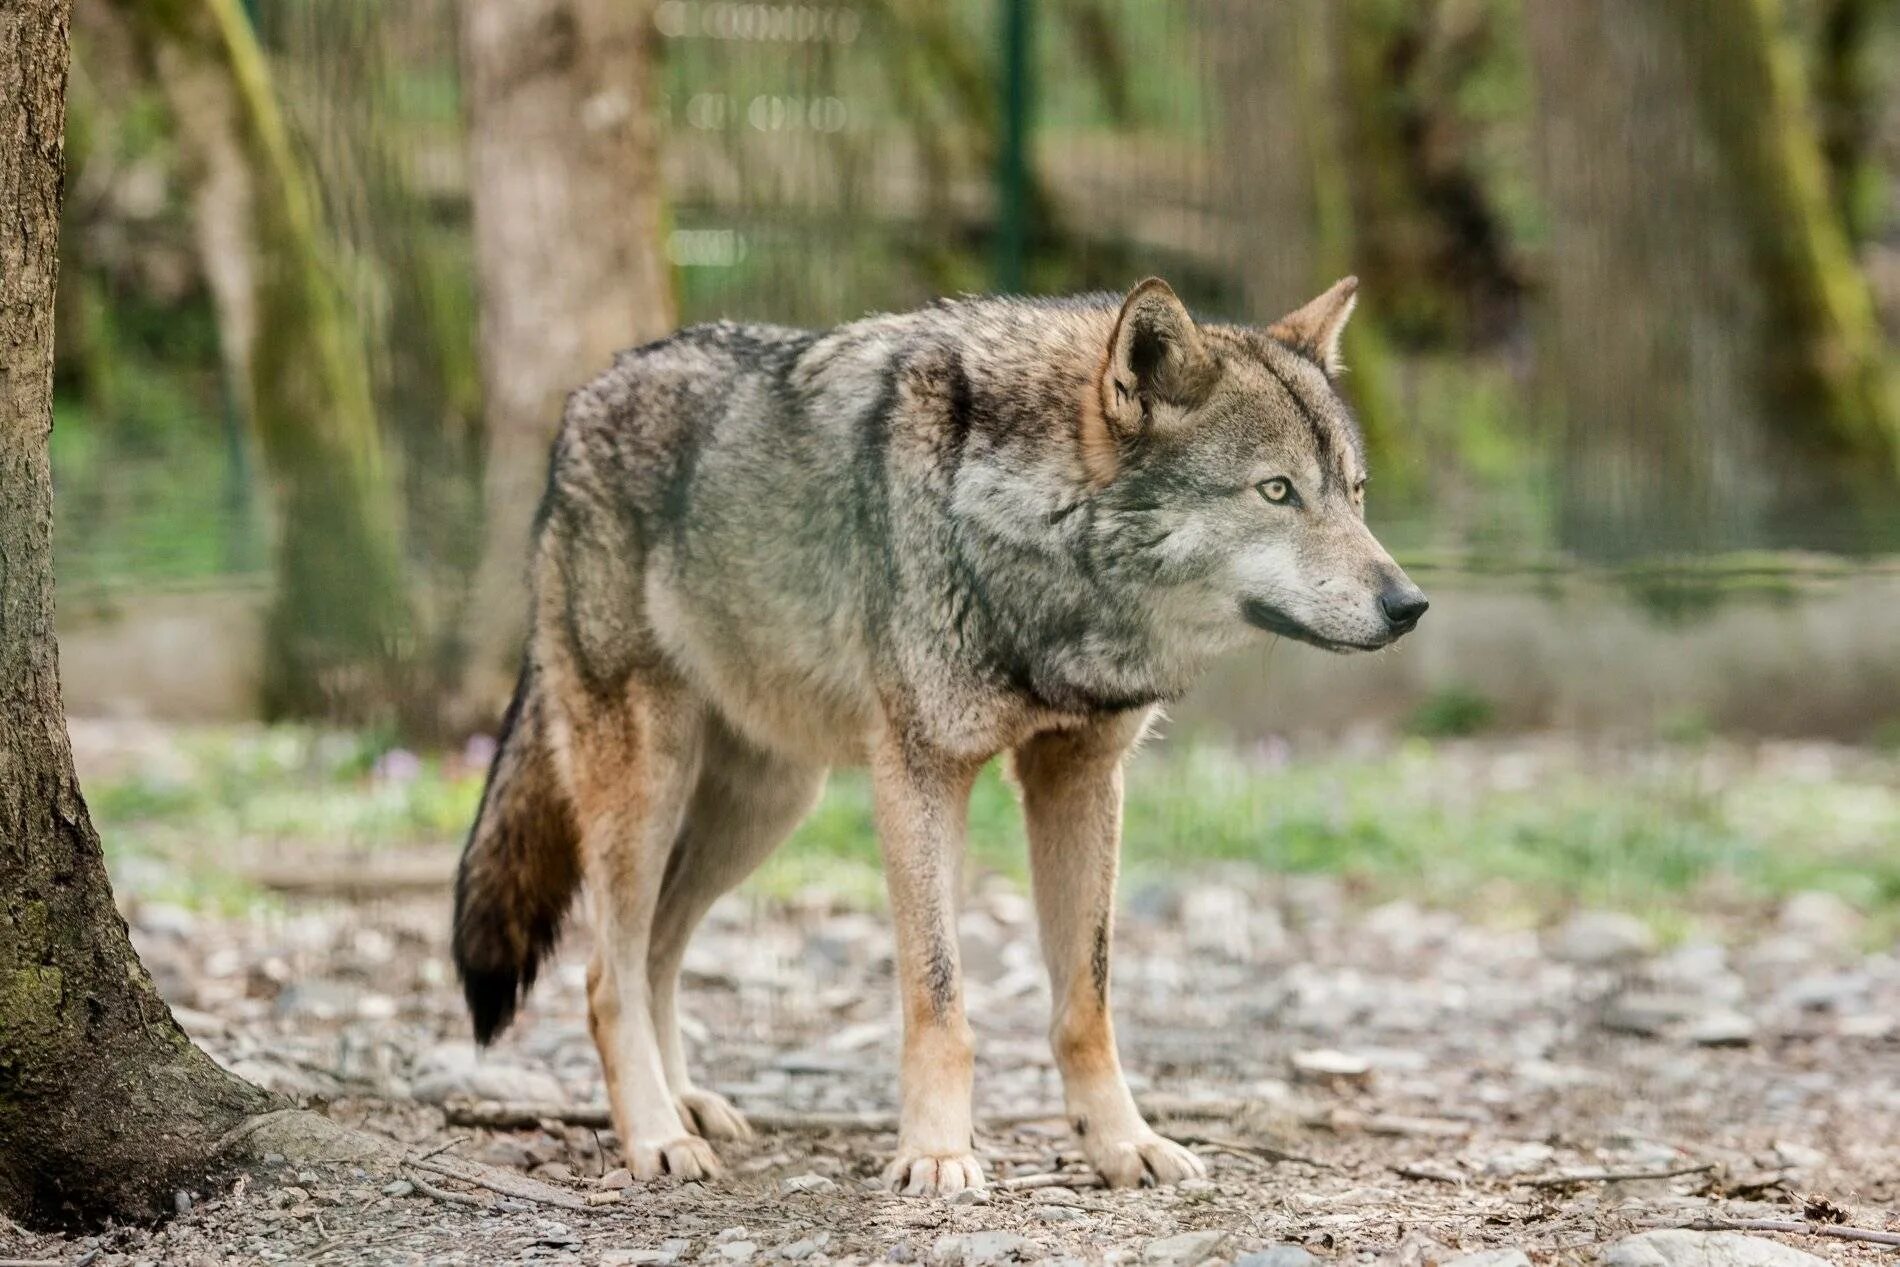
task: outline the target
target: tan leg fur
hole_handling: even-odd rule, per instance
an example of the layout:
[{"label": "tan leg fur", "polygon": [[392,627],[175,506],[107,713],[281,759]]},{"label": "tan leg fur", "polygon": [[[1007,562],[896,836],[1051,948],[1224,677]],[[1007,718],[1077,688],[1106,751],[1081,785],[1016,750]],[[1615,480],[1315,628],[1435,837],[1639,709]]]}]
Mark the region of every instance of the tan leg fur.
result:
[{"label": "tan leg fur", "polygon": [[1117,719],[1079,730],[1046,732],[1023,744],[1015,753],[1015,771],[1022,788],[1041,938],[1052,987],[1051,1046],[1064,1083],[1066,1111],[1089,1161],[1112,1187],[1131,1187],[1147,1182],[1169,1183],[1206,1174],[1204,1164],[1184,1147],[1157,1134],[1140,1115],[1121,1071],[1108,999],[1110,948],[1120,841],[1123,754],[1139,732],[1140,720]]}]

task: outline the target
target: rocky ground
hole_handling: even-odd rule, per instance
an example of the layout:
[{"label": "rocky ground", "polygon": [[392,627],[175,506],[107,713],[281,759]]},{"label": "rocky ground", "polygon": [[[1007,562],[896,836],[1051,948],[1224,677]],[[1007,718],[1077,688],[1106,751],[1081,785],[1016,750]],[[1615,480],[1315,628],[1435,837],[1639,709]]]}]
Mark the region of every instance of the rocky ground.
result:
[{"label": "rocky ground", "polygon": [[[1591,911],[1538,928],[1499,926],[1402,902],[1368,905],[1341,881],[1235,871],[1129,892],[1116,955],[1116,999],[1125,1060],[1157,1121],[1207,1159],[1210,1178],[1169,1189],[1113,1193],[1089,1186],[1059,1117],[1059,1090],[1042,1036],[1047,1001],[1025,896],[1000,879],[975,884],[963,928],[988,1192],[946,1201],[895,1198],[875,1181],[893,1146],[896,1020],[889,935],[880,916],[822,899],[730,898],[716,910],[689,958],[690,1035],[702,1081],[787,1126],[720,1149],[730,1171],[716,1183],[623,1188],[608,1130],[547,1119],[501,1130],[451,1124],[466,1100],[595,1106],[603,1094],[582,1008],[582,938],[573,936],[520,1023],[492,1053],[476,1058],[445,959],[446,893],[422,890],[355,902],[309,896],[233,919],[135,901],[129,913],[139,949],[187,1028],[230,1067],[353,1124],[397,1138],[415,1156],[466,1157],[545,1182],[528,1198],[417,1169],[271,1168],[229,1186],[178,1195],[181,1214],[165,1226],[62,1241],[0,1226],[0,1257],[50,1263],[494,1263],[680,1264],[1079,1261],[1189,1267],[1212,1261],[1274,1267],[1336,1262],[1486,1265],[1607,1262],[1618,1266],[1892,1261],[1890,1246],[1816,1234],[1825,1227],[1900,1230],[1900,959],[1868,947],[1853,910],[1818,893],[1697,923],[1710,938],[1660,948],[1644,923]],[[1713,1220],[1786,1221],[1794,1232],[1656,1231]],[[831,1113],[866,1115],[862,1126],[823,1128]]]}]

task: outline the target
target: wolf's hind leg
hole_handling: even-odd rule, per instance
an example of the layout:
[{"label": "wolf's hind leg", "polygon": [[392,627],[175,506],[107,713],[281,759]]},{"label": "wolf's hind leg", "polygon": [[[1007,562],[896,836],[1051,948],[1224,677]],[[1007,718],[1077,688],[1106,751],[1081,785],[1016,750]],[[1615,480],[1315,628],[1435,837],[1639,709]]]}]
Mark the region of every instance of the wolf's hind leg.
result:
[{"label": "wolf's hind leg", "polygon": [[744,741],[715,719],[708,724],[698,781],[664,876],[648,959],[653,1012],[667,1083],[687,1128],[706,1138],[748,1138],[752,1128],[724,1096],[695,1086],[688,1070],[678,1022],[677,1002],[680,968],[692,932],[717,898],[751,874],[812,808],[823,788],[825,769],[786,761]]},{"label": "wolf's hind leg", "polygon": [[1015,769],[1022,788],[1042,946],[1051,981],[1053,1006],[1051,1042],[1065,1089],[1066,1110],[1088,1160],[1112,1188],[1173,1182],[1206,1174],[1204,1164],[1184,1147],[1157,1134],[1140,1115],[1121,1071],[1108,1000],[1109,960],[1122,809],[1122,754],[1139,729],[1135,721],[1123,720],[1097,728],[1040,735],[1015,752]]},{"label": "wolf's hind leg", "polygon": [[704,706],[679,689],[633,679],[627,685],[624,701],[604,701],[581,690],[570,696],[564,754],[581,828],[581,858],[594,946],[588,973],[589,1024],[602,1060],[614,1124],[629,1168],[641,1180],[668,1174],[697,1179],[717,1173],[720,1165],[708,1144],[688,1132],[668,1086],[653,1020],[647,960],[665,865],[695,783]]}]

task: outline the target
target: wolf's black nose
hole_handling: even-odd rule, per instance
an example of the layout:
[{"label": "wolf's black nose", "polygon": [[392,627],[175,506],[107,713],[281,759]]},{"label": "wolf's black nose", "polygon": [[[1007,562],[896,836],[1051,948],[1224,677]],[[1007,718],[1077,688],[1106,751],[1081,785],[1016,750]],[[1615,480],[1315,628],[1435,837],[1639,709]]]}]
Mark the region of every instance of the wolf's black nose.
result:
[{"label": "wolf's black nose", "polygon": [[1414,628],[1429,606],[1429,601],[1424,593],[1409,581],[1401,580],[1384,589],[1380,597],[1380,606],[1395,634],[1402,634]]}]

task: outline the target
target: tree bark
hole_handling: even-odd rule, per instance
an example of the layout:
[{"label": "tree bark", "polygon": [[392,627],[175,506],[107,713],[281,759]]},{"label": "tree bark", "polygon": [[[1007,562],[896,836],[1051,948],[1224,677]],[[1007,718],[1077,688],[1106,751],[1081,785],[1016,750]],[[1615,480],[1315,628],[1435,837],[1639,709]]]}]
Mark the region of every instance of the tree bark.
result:
[{"label": "tree bark", "polygon": [[525,568],[530,527],[565,395],[610,364],[614,352],[668,332],[676,320],[670,275],[664,259],[654,98],[655,42],[651,0],[460,0],[461,48],[470,155],[486,422],[484,556],[476,581],[467,697],[472,717],[492,717],[513,679],[526,626]]},{"label": "tree bark", "polygon": [[52,338],[69,0],[11,0],[0,8],[0,1211],[31,1225],[72,1224],[154,1216],[171,1192],[202,1177],[224,1132],[270,1103],[267,1096],[224,1072],[185,1038],[139,963],[113,903],[99,845],[78,788],[61,704],[54,625],[50,467]]},{"label": "tree bark", "polygon": [[[1333,38],[1333,0],[1202,0],[1197,9],[1214,76],[1224,202],[1231,208],[1247,319],[1264,325],[1290,312],[1357,267],[1361,254],[1346,169],[1339,157],[1345,150]],[[1395,483],[1402,451],[1388,350],[1379,330],[1380,295],[1362,291],[1360,314],[1347,328],[1343,353],[1350,373],[1344,387],[1354,401],[1374,459]]]},{"label": "tree bark", "polygon": [[334,277],[309,172],[291,141],[253,31],[237,0],[117,0],[148,46],[193,179],[192,204],[202,266],[218,311],[221,349],[226,371],[256,431],[277,507],[276,590],[267,622],[263,705],[265,714],[384,721],[414,642],[403,583],[395,486],[384,455],[362,337]]},{"label": "tree bark", "polygon": [[1769,542],[1827,545],[1821,518],[1850,506],[1860,477],[1890,482],[1894,473],[1892,402],[1872,325],[1871,306],[1830,205],[1796,70],[1778,47],[1772,0],[1693,0],[1661,5],[1642,0],[1534,0],[1526,15],[1536,92],[1541,184],[1550,220],[1543,365],[1560,435],[1560,538],[1572,548],[1612,557],[1657,549],[1734,548]]}]

